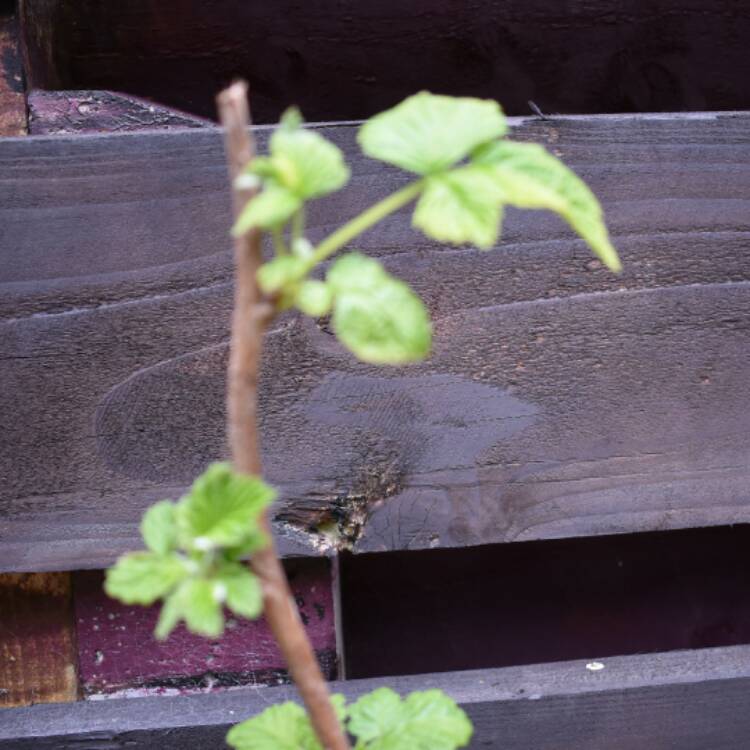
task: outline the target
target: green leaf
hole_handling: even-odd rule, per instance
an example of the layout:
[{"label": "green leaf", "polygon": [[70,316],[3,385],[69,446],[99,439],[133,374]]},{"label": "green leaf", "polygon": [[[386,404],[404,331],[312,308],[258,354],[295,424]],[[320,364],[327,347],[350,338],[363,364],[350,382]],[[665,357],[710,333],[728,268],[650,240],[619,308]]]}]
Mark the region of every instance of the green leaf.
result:
[{"label": "green leaf", "polygon": [[174,550],[177,546],[177,533],[175,513],[175,503],[166,500],[157,503],[149,508],[143,516],[141,524],[141,531],[145,544],[153,552],[163,555]]},{"label": "green leaf", "polygon": [[268,156],[256,156],[244,169],[243,174],[254,176],[264,179],[269,179],[273,181],[278,181],[279,175],[272,159]]},{"label": "green leaf", "polygon": [[237,750],[320,750],[320,745],[314,737],[307,715],[302,707],[292,702],[285,703],[271,706],[256,716],[232,727],[226,737],[227,743]]},{"label": "green leaf", "polygon": [[[271,706],[260,714],[233,727],[226,736],[227,743],[237,750],[322,750],[316,737],[309,718],[303,708],[291,701],[282,704]],[[346,716],[345,697],[339,693],[330,697],[339,720],[343,722]]]},{"label": "green leaf", "polygon": [[203,550],[221,546],[231,547],[245,544],[249,536],[257,534],[259,517],[263,511],[275,498],[276,492],[259,478],[235,473],[227,463],[214,463],[194,483],[188,495],[177,505],[177,518],[181,541],[185,547]]},{"label": "green leaf", "polygon": [[183,606],[182,601],[177,591],[166,598],[160,612],[158,620],[155,628],[154,635],[157,640],[165,640],[183,618]]},{"label": "green leaf", "polygon": [[286,109],[280,119],[280,127],[289,130],[295,130],[301,128],[303,124],[303,118],[299,108],[294,106]]},{"label": "green leaf", "polygon": [[411,693],[403,702],[398,694],[388,688],[379,688],[361,698],[349,708],[349,731],[357,737],[367,750],[450,750],[467,745],[473,732],[471,723],[466,715],[453,700],[440,690],[432,690]]},{"label": "green leaf", "polygon": [[204,579],[190,579],[181,584],[179,588],[167,598],[160,614],[155,633],[156,639],[164,640],[181,620],[185,620],[187,628],[193,633],[211,638],[217,638],[223,633],[224,621],[221,600],[221,596],[224,592],[217,586],[216,582]]},{"label": "green leaf", "polygon": [[336,336],[362,361],[378,364],[401,364],[420,360],[428,355],[431,344],[431,329],[428,312],[423,303],[406,284],[390,276],[377,261],[353,252],[342,257],[333,264],[326,277],[334,297],[332,321]]},{"label": "green leaf", "polygon": [[333,300],[333,295],[327,284],[318,280],[310,279],[301,284],[296,294],[295,303],[298,308],[304,313],[313,317],[320,317],[328,314],[331,308]]},{"label": "green leaf", "polygon": [[508,131],[505,118],[499,105],[495,101],[434,95],[428,92],[422,92],[408,98],[395,107],[371,118],[359,131],[358,140],[365,154],[421,175],[436,173],[451,167],[466,157],[479,145],[503,135]]},{"label": "green leaf", "polygon": [[[298,734],[300,742],[300,746],[308,750],[317,750],[321,747],[308,715],[306,713],[304,721],[300,720]],[[345,696],[341,694],[332,694],[330,699],[337,717],[343,728],[347,713]]]},{"label": "green leaf", "polygon": [[368,743],[381,738],[394,728],[398,728],[404,716],[403,702],[400,696],[390,688],[379,688],[359,698],[354,704],[349,707],[349,715],[348,730],[361,741]]},{"label": "green leaf", "polygon": [[301,199],[288,189],[269,183],[261,192],[249,201],[242,211],[232,229],[232,234],[236,237],[244,234],[254,227],[269,230],[282,226],[302,205]]},{"label": "green leaf", "polygon": [[588,186],[571,170],[558,159],[538,144],[531,144],[508,141],[499,141],[479,148],[473,158],[474,163],[490,168],[498,185],[505,195],[505,202],[523,208],[549,209],[560,214],[587,243],[607,267],[614,271],[622,269],[619,257],[609,238],[600,204]]},{"label": "green leaf", "polygon": [[281,185],[303,200],[320,197],[338,190],[345,185],[349,178],[350,173],[340,149],[315,131],[292,127],[285,125],[272,134],[270,146],[272,163],[275,169],[275,176]]},{"label": "green leaf", "polygon": [[183,601],[183,616],[190,631],[197,634],[212,638],[217,638],[222,634],[224,623],[221,598],[214,581],[199,579],[186,581],[178,591]]},{"label": "green leaf", "polygon": [[237,563],[227,563],[220,569],[216,579],[225,589],[225,595],[227,607],[236,614],[249,619],[256,619],[261,614],[263,602],[262,597],[262,590],[258,579],[244,566]]},{"label": "green leaf", "polygon": [[270,538],[262,529],[258,528],[254,530],[249,530],[247,536],[243,539],[242,544],[223,547],[223,553],[226,560],[231,561],[238,561],[246,558],[254,552],[269,545]]},{"label": "green leaf", "polygon": [[162,555],[151,552],[138,552],[127,554],[119,558],[115,565],[107,570],[104,588],[107,594],[127,604],[138,604],[149,605],[165,595],[187,576],[187,570],[181,558],[176,555]]},{"label": "green leaf", "polygon": [[413,218],[413,225],[421,230],[428,236],[441,241],[455,244],[472,243],[483,249],[491,248],[497,242],[502,214],[503,193],[488,170],[480,167],[468,166],[426,178],[424,190],[416,206]]},{"label": "green leaf", "polygon": [[260,287],[267,294],[277,293],[289,285],[297,282],[305,275],[307,268],[303,258],[287,255],[277,257],[261,266],[257,273],[257,279]]},{"label": "green leaf", "polygon": [[334,707],[335,712],[340,722],[344,722],[348,714],[348,710],[346,704],[346,698],[343,694],[338,693],[331,695],[331,701]]}]

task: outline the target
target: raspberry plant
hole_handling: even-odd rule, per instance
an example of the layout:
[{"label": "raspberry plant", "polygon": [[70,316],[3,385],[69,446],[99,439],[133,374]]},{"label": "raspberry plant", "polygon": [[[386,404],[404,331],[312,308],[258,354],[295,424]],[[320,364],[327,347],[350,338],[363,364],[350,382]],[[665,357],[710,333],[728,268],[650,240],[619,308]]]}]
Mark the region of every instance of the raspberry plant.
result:
[{"label": "raspberry plant", "polygon": [[[108,594],[130,605],[164,602],[154,635],[163,640],[182,620],[191,632],[215,639],[223,633],[225,608],[242,617],[258,618],[264,609],[308,710],[290,702],[272,707],[230,729],[226,741],[237,750],[337,750],[349,747],[346,734],[356,739],[355,750],[450,750],[467,745],[473,730],[465,713],[438,689],[415,692],[403,699],[389,688],[380,688],[347,706],[343,695],[329,698],[274,550],[267,512],[277,493],[261,479],[255,413],[260,334],[273,316],[291,308],[316,318],[330,314],[335,336],[360,360],[374,364],[401,365],[427,358],[432,343],[428,309],[405,283],[391,276],[378,261],[351,250],[329,263],[321,279],[311,274],[365,231],[397,210],[413,203],[412,225],[430,238],[455,245],[468,244],[486,250],[497,245],[505,206],[552,210],[564,218],[609,269],[619,271],[620,262],[608,235],[599,203],[585,183],[542,146],[507,140],[508,127],[500,106],[493,101],[419,93],[364,123],[357,136],[364,154],[410,172],[412,180],[314,245],[305,235],[306,204],[343,188],[351,175],[340,150],[315,130],[305,129],[299,111],[288,109],[271,138],[269,155],[255,156],[246,130],[245,89],[237,83],[218,100],[225,127],[235,194],[236,221],[233,228],[237,274],[229,382],[229,433],[234,463],[213,463],[180,501],[159,502],[144,514],[141,529],[147,550],[123,555],[108,572],[105,586]],[[260,232],[272,235],[273,257],[263,264],[260,253]],[[243,563],[249,557],[254,573]]]}]

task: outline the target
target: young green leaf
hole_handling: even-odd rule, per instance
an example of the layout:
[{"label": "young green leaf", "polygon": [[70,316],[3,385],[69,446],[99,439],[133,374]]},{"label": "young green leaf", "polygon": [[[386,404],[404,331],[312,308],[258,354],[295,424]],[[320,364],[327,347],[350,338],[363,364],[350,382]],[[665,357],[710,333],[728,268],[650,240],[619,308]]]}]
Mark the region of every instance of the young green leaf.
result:
[{"label": "young green leaf", "polygon": [[141,524],[141,531],[145,544],[153,552],[163,555],[174,550],[177,545],[177,532],[175,510],[175,503],[166,500],[157,503],[149,508],[143,516]]},{"label": "young green leaf", "polygon": [[267,534],[259,527],[254,529],[248,529],[248,533],[239,545],[223,546],[223,555],[226,560],[232,562],[239,561],[249,556],[254,552],[267,546],[270,540]]},{"label": "young green leaf", "polygon": [[224,619],[219,588],[216,582],[204,579],[189,579],[182,583],[179,588],[168,596],[161,611],[155,632],[156,639],[164,640],[181,620],[185,620],[186,626],[191,632],[211,638],[217,638],[223,633]]},{"label": "young green leaf", "polygon": [[185,582],[181,587],[179,591],[182,600],[183,614],[187,627],[191,632],[212,638],[218,638],[223,633],[224,619],[222,609],[222,595],[216,582],[209,580],[193,579]]},{"label": "young green leaf", "polygon": [[354,704],[349,707],[349,715],[348,730],[362,742],[369,743],[379,739],[395,728],[399,728],[404,716],[403,702],[400,696],[390,688],[379,688],[359,698]]},{"label": "young green leaf", "polygon": [[[236,750],[322,750],[305,710],[297,704],[290,701],[271,706],[259,714],[232,727],[226,737],[226,742]],[[346,712],[344,695],[334,694],[330,698],[340,721],[344,721]]]},{"label": "young green leaf", "polygon": [[320,750],[320,746],[311,730],[308,717],[302,707],[292,702],[285,703],[271,706],[256,716],[232,727],[226,737],[226,742],[236,750]]},{"label": "young green leaf", "polygon": [[296,293],[295,304],[299,310],[313,317],[320,317],[328,314],[331,308],[333,300],[333,295],[327,284],[318,280],[310,279],[302,283]]},{"label": "young green leaf", "polygon": [[267,294],[274,294],[281,291],[286,287],[296,284],[305,274],[307,269],[303,258],[287,255],[277,257],[261,266],[257,273],[257,279],[260,287]]},{"label": "young green leaf", "polygon": [[487,169],[473,166],[459,168],[427,178],[424,191],[417,204],[413,218],[413,225],[421,230],[428,236],[443,242],[449,242],[454,244],[471,243],[483,249],[491,248],[497,242],[502,214],[503,193]]},{"label": "young green leaf", "polygon": [[333,294],[333,328],[339,340],[363,361],[378,364],[401,364],[421,360],[429,353],[431,342],[431,329],[428,312],[423,303],[406,284],[390,276],[377,261],[355,252],[342,257],[333,264],[326,277]]},{"label": "young green leaf", "polygon": [[503,190],[505,202],[523,208],[548,209],[559,213],[587,243],[607,267],[614,271],[622,269],[619,258],[609,238],[600,204],[588,186],[571,170],[558,159],[538,144],[531,144],[508,141],[498,141],[481,147],[473,154],[473,163],[490,168],[498,185]]},{"label": "young green leaf", "polygon": [[155,639],[162,641],[166,639],[183,618],[183,602],[177,591],[166,597],[161,609],[154,632]]},{"label": "young green leaf", "polygon": [[360,698],[349,709],[349,731],[357,737],[361,746],[368,750],[452,750],[467,745],[473,732],[472,725],[465,713],[441,690],[432,690],[411,693],[404,701],[390,688],[380,688]]},{"label": "young green leaf", "polygon": [[365,154],[421,175],[433,174],[451,167],[466,157],[479,145],[504,135],[507,130],[506,119],[496,101],[435,95],[428,92],[422,92],[408,98],[395,107],[375,116],[365,123],[358,134],[358,141]]},{"label": "young green leaf", "polygon": [[296,130],[302,127],[304,121],[301,112],[298,107],[294,106],[287,108],[283,113],[280,119],[280,123],[279,124],[280,128],[290,130]]},{"label": "young green leaf", "polygon": [[226,605],[237,615],[251,619],[255,619],[261,614],[263,602],[261,586],[256,576],[251,573],[246,566],[236,563],[227,563],[220,568],[215,580],[225,588]]},{"label": "young green leaf", "polygon": [[104,588],[107,594],[127,604],[138,604],[149,605],[169,592],[188,575],[187,569],[181,558],[176,555],[163,555],[152,552],[137,552],[127,554],[119,558],[115,565],[107,570]]},{"label": "young green leaf", "polygon": [[247,168],[247,172],[263,179],[266,186],[262,193],[250,201],[238,220],[233,231],[240,235],[253,226],[269,229],[277,228],[287,222],[305,200],[320,197],[340,189],[348,180],[350,173],[340,149],[317,132],[301,128],[302,120],[299,110],[293,108],[286,111],[277,130],[272,135],[270,145],[270,155],[255,158]]},{"label": "young green leaf", "polygon": [[281,184],[303,200],[320,197],[338,190],[345,185],[349,177],[349,170],[345,163],[341,150],[315,131],[298,128],[284,127],[275,131],[271,138],[271,161],[278,166],[277,178]]},{"label": "young green leaf", "polygon": [[194,483],[189,493],[177,506],[177,518],[181,541],[187,548],[206,549],[222,546],[230,547],[244,544],[248,536],[257,530],[257,520],[262,512],[275,498],[275,490],[258,478],[235,473],[227,463],[214,463]]},{"label": "young green leaf", "polygon": [[269,183],[261,192],[250,200],[242,211],[232,229],[232,234],[239,237],[255,227],[267,230],[274,229],[283,225],[302,206],[302,200],[291,191],[284,187]]}]

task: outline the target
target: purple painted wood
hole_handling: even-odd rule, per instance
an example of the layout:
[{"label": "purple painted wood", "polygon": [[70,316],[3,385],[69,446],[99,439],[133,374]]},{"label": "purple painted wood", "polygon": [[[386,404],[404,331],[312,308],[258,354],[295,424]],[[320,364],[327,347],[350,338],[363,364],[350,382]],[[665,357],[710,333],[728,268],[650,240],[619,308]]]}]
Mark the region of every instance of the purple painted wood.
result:
[{"label": "purple painted wood", "polygon": [[[102,590],[102,573],[98,571],[81,571],[74,575],[75,602],[81,690],[86,697],[108,694],[184,692],[250,684],[278,684],[288,681],[283,659],[264,620],[250,621],[228,617],[224,636],[216,642],[189,634],[182,625],[163,643],[157,642],[152,635],[158,614],[158,607],[125,606],[108,598]],[[290,561],[286,567],[304,623],[328,679],[336,677],[334,617],[329,566],[325,559]]]}]

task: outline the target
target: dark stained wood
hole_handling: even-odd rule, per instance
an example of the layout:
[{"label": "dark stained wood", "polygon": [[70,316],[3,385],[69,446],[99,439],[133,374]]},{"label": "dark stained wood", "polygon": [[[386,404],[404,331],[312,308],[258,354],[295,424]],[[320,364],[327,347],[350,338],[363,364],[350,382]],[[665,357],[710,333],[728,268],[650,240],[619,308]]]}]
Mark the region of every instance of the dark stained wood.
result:
[{"label": "dark stained wood", "polygon": [[[125,606],[107,597],[102,589],[103,577],[100,571],[81,571],[74,574],[75,606],[81,690],[86,697],[103,694],[182,694],[224,687],[275,685],[289,681],[285,663],[265,620],[251,621],[229,617],[223,638],[213,641],[192,635],[180,625],[165,642],[156,642],[153,634],[160,607]],[[336,650],[330,573],[328,561],[322,559],[288,560],[287,573],[302,619],[327,679],[336,679]]]},{"label": "dark stained wood", "polygon": [[19,28],[17,19],[11,6],[6,9],[7,4],[0,4],[0,136],[15,136],[25,134],[27,121],[24,90],[23,73],[21,61]]},{"label": "dark stained wood", "polygon": [[77,658],[75,642],[75,629],[71,604],[70,573],[42,573],[38,574],[0,574],[0,708],[41,703],[74,701],[77,696]]},{"label": "dark stained wood", "polygon": [[[750,646],[605,659],[603,670],[591,671],[586,660],[546,665],[336,683],[331,687],[351,699],[385,684],[404,694],[429,687],[442,688],[460,702],[474,723],[475,735],[470,747],[504,750],[602,750],[641,750],[648,748],[691,750],[746,750],[750,726]],[[295,695],[289,687],[262,689],[242,689],[206,695],[84,702],[71,706],[39,706],[5,711],[0,722],[0,749],[9,750],[49,750],[73,747],[85,749],[126,747],[130,750],[183,750],[187,747],[221,747],[227,726]]]},{"label": "dark stained wood", "polygon": [[548,0],[472,0],[381,0],[353,5],[336,2],[203,0],[22,0],[28,71],[34,88],[112,89],[142,96],[213,118],[215,93],[237,76],[249,79],[257,122],[273,122],[290,103],[299,104],[310,120],[341,120],[367,117],[421,88],[498,98],[511,114],[528,114],[531,99],[546,112],[583,113],[750,108],[747,44],[750,33],[750,5],[739,0],[573,0],[559,4]]},{"label": "dark stained wood", "polygon": [[[326,552],[332,540],[316,530],[333,527],[336,545],[360,551],[452,546],[737,523],[750,521],[750,420],[746,407],[750,391],[750,115],[599,117],[515,122],[517,136],[544,141],[578,170],[600,195],[626,267],[621,277],[606,273],[556,217],[535,212],[509,212],[502,246],[493,252],[438,247],[410,229],[406,212],[390,219],[356,243],[415,286],[431,308],[435,327],[435,353],[423,364],[399,370],[357,364],[336,342],[325,323],[287,314],[268,335],[261,396],[264,457],[269,479],[282,489],[275,524],[285,554]],[[0,141],[0,242],[4,259],[0,292],[3,444],[0,473],[0,568],[17,570],[105,566],[121,551],[138,546],[137,519],[149,502],[178,495],[207,462],[225,455],[223,401],[230,299],[229,203],[219,134],[205,131]],[[355,174],[347,191],[314,205],[310,218],[312,240],[404,182],[404,177],[358,155],[352,125],[325,130],[349,154]]]},{"label": "dark stained wood", "polygon": [[170,130],[176,128],[200,128],[210,126],[210,121],[146,101],[137,97],[105,91],[44,91],[39,89],[28,92],[29,120],[29,131],[31,135],[46,135],[123,132],[146,130]]}]

